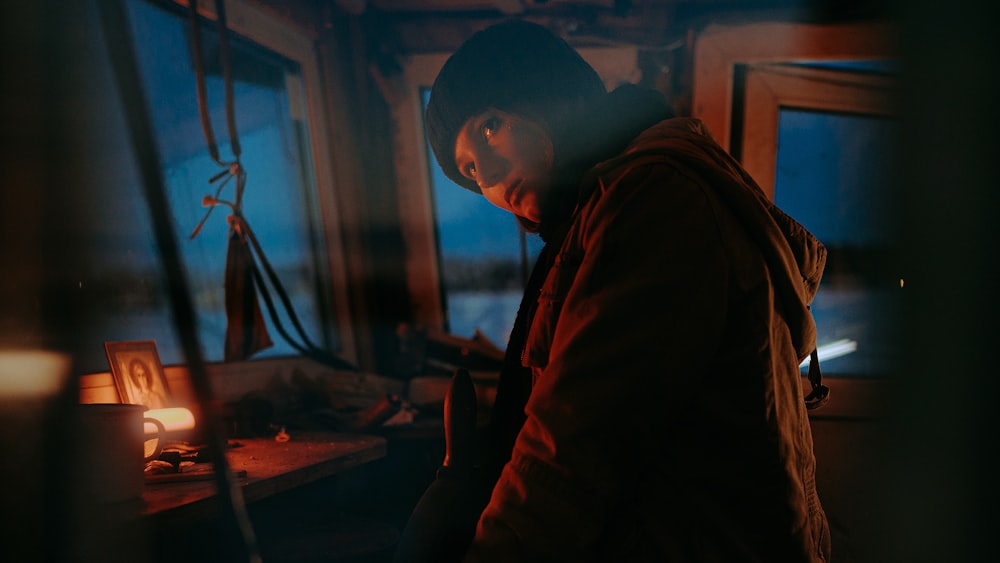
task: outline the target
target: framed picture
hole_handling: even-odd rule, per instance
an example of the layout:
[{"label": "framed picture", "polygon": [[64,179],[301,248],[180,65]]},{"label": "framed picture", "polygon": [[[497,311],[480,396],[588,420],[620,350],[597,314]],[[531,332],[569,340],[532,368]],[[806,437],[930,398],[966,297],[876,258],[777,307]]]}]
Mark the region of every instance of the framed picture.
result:
[{"label": "framed picture", "polygon": [[158,355],[155,340],[140,340],[138,341],[115,341],[105,342],[105,347],[112,374],[120,401],[124,403],[144,405],[151,409],[163,408],[168,406],[169,393],[163,369]]}]

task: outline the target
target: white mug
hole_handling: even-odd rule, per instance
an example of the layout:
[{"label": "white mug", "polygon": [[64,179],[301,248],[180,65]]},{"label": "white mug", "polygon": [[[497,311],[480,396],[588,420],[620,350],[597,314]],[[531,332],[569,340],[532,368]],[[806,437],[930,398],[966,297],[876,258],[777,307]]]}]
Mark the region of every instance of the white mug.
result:
[{"label": "white mug", "polygon": [[[145,463],[158,457],[161,452],[165,428],[159,420],[144,416],[147,407],[141,405],[109,403],[78,404],[76,449],[80,466],[81,491],[90,502],[111,503],[134,501],[140,500],[143,491]],[[145,424],[152,424],[156,429],[156,443],[149,453],[144,452],[146,437]]]}]

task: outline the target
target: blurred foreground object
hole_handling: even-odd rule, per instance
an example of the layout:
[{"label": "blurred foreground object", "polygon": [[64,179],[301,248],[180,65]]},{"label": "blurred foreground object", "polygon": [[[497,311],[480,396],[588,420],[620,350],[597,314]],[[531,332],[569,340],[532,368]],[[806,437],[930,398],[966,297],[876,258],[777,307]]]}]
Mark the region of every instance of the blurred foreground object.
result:
[{"label": "blurred foreground object", "polygon": [[0,350],[0,447],[8,461],[0,465],[0,516],[5,523],[0,534],[6,561],[33,561],[45,558],[45,545],[50,540],[51,516],[48,512],[59,499],[53,499],[48,480],[54,474],[51,470],[54,463],[63,463],[70,454],[58,451],[63,440],[55,440],[54,433],[64,430],[57,420],[60,393],[68,377],[70,358],[50,350]]}]

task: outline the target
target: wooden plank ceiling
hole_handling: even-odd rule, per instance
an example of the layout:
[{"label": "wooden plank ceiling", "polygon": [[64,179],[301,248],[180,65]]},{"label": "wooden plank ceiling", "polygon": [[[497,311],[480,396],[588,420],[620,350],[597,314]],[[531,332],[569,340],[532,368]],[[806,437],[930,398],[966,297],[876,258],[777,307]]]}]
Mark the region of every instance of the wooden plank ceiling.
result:
[{"label": "wooden plank ceiling", "polygon": [[632,44],[654,49],[674,43],[690,29],[711,20],[765,17],[776,15],[806,20],[868,17],[888,0],[333,0],[339,9],[355,15],[362,15],[401,51],[411,53],[453,50],[474,31],[506,18],[516,16],[549,26],[575,45]]}]

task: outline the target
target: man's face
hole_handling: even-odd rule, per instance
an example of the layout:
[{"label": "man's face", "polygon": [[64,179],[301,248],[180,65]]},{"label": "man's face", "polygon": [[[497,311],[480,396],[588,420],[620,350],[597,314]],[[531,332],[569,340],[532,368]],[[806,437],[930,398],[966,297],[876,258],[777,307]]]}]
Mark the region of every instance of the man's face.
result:
[{"label": "man's face", "polygon": [[553,148],[551,137],[541,125],[525,118],[495,109],[490,109],[468,119],[458,133],[455,150],[455,162],[462,175],[476,182],[486,199],[497,206],[535,223],[540,222],[542,204],[552,182]]}]

